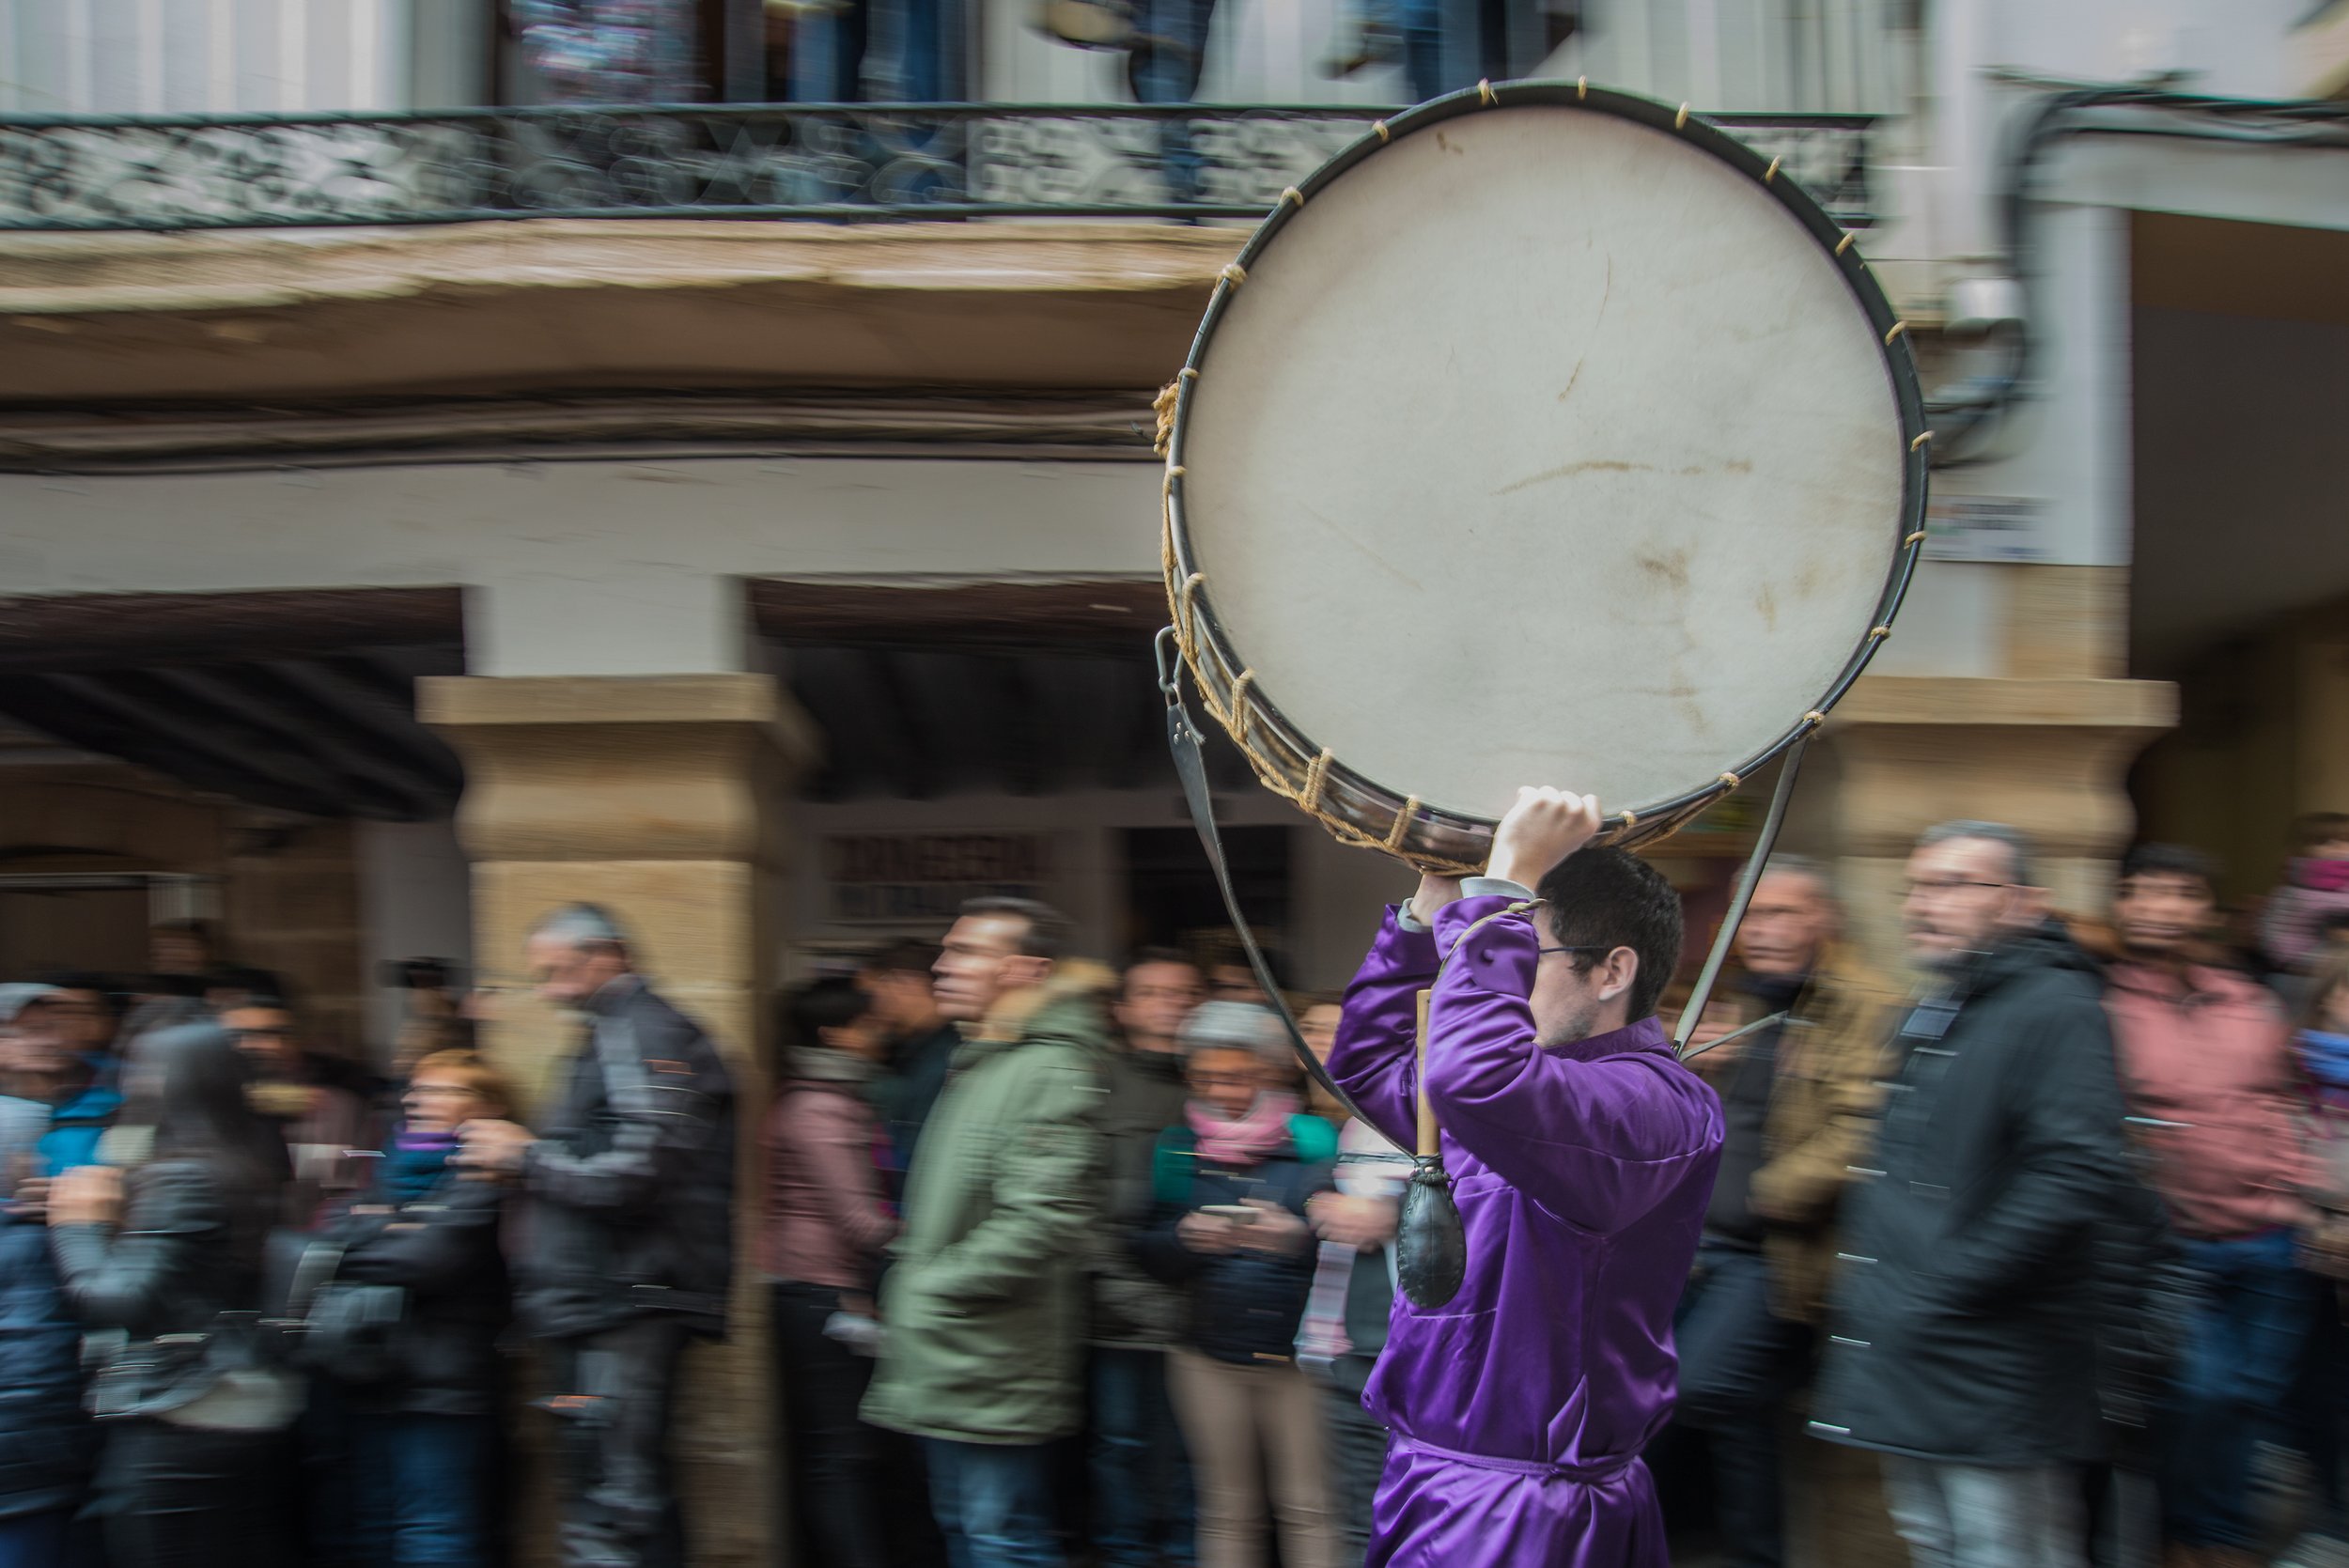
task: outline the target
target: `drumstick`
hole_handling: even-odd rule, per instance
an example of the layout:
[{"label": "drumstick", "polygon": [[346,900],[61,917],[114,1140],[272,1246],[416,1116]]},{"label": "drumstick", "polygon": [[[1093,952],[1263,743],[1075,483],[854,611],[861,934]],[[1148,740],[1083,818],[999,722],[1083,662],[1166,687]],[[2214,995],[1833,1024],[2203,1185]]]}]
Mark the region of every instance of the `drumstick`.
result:
[{"label": "drumstick", "polygon": [[1424,1158],[1439,1155],[1439,1130],[1427,1086],[1431,989],[1422,989],[1416,994],[1418,1078],[1416,1100],[1417,1117],[1417,1154]]}]

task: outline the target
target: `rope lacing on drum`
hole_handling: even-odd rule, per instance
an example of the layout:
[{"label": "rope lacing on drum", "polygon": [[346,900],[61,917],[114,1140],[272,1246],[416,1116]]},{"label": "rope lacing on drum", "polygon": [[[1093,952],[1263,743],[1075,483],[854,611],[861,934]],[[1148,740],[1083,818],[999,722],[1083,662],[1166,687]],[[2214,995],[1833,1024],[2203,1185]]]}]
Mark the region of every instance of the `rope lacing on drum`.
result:
[{"label": "rope lacing on drum", "polygon": [[1935,436],[1935,431],[1929,428],[1922,431],[1909,442],[1909,450],[1914,452],[1932,441]]},{"label": "rope lacing on drum", "polygon": [[1156,395],[1153,405],[1156,421],[1154,450],[1160,457],[1168,455],[1180,396],[1181,380],[1180,376],[1169,382]]},{"label": "rope lacing on drum", "polygon": [[1397,851],[1401,848],[1421,803],[1419,798],[1415,795],[1407,797],[1398,812],[1382,846],[1390,851]]},{"label": "rope lacing on drum", "polygon": [[1255,671],[1252,667],[1243,670],[1235,679],[1232,689],[1230,701],[1234,722],[1232,727],[1236,741],[1244,746],[1247,742],[1251,709],[1247,698],[1248,689],[1255,679]]},{"label": "rope lacing on drum", "polygon": [[1487,106],[1497,105],[1498,100],[1489,79],[1481,79],[1477,85],[1480,101]]},{"label": "rope lacing on drum", "polygon": [[1236,262],[1223,267],[1219,275],[1223,282],[1232,287],[1236,288],[1246,281],[1247,277],[1246,270]]},{"label": "rope lacing on drum", "polygon": [[1205,572],[1193,571],[1184,580],[1179,592],[1179,612],[1177,619],[1179,634],[1187,648],[1196,644],[1196,613],[1195,595],[1205,581]]},{"label": "rope lacing on drum", "polygon": [[1772,183],[1781,167],[1781,158],[1774,155],[1763,176],[1766,185]]},{"label": "rope lacing on drum", "polygon": [[1334,759],[1331,750],[1325,746],[1308,768],[1300,803],[1310,810],[1318,809],[1321,792],[1326,783],[1329,768]]}]

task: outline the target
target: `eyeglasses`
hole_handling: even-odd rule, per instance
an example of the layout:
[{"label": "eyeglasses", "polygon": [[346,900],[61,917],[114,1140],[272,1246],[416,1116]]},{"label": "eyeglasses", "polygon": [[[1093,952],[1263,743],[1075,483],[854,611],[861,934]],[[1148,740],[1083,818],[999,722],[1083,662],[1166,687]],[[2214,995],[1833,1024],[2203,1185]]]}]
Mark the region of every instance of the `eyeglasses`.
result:
[{"label": "eyeglasses", "polygon": [[1937,897],[1961,889],[1980,889],[2003,890],[2013,887],[2014,883],[1962,879],[1924,879],[1908,881],[1906,885],[1905,896],[1912,898],[1922,896]]},{"label": "eyeglasses", "polygon": [[1621,944],[1581,944],[1575,945],[1542,946],[1537,948],[1537,956],[1557,954],[1605,953],[1612,951],[1613,947]]}]

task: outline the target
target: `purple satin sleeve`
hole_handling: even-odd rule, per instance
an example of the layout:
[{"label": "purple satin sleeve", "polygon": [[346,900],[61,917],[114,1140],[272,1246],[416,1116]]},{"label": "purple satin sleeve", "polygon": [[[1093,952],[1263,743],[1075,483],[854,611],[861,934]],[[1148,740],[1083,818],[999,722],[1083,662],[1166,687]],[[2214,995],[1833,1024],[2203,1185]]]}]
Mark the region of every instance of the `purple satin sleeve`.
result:
[{"label": "purple satin sleeve", "polygon": [[1348,988],[1327,1067],[1370,1123],[1401,1150],[1416,1147],[1416,994],[1431,983],[1438,968],[1436,939],[1432,932],[1405,930],[1390,907],[1378,935]]},{"label": "purple satin sleeve", "polygon": [[1524,913],[1506,913],[1508,899],[1465,898],[1438,911],[1436,946],[1454,956],[1438,983],[1431,1009],[1429,1097],[1443,1131],[1499,1174],[1561,1217],[1594,1233],[1611,1234],[1640,1218],[1687,1181],[1690,1167],[1716,1157],[1721,1134],[1718,1099],[1690,1074],[1677,1070],[1653,1017],[1632,1026],[1622,1044],[1648,1048],[1585,1061],[1570,1048],[1546,1052],[1537,1044],[1530,1004],[1540,941],[1535,925]]}]

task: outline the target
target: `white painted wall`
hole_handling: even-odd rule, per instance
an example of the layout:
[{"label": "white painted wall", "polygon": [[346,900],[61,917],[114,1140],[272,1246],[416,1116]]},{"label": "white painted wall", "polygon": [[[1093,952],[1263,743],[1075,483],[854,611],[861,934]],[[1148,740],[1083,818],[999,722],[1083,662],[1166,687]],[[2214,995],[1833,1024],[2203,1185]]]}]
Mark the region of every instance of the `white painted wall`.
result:
[{"label": "white painted wall", "polygon": [[466,584],[474,674],[689,673],[747,668],[735,576],[769,574],[1157,574],[1159,471],[1149,463],[864,460],[778,461],[746,458],[667,462],[472,464],[62,480],[0,475],[0,578],[12,592],[186,591],[328,585]]},{"label": "white painted wall", "polygon": [[[738,578],[754,575],[1154,575],[1158,572],[1159,469],[1149,464],[738,458],[647,463],[520,463],[65,480],[0,474],[0,578],[14,592],[188,591],[331,585],[466,584],[470,670],[486,675],[695,673],[752,668]],[[1978,575],[1939,564],[1927,571],[1880,667],[1908,673],[1977,674],[1999,613]],[[2051,489],[2094,488],[2057,461],[2079,457],[2073,445],[2043,447]]]},{"label": "white painted wall", "polygon": [[363,821],[354,828],[363,931],[364,984],[368,986],[367,1044],[384,1061],[403,1017],[399,992],[378,985],[383,962],[424,956],[449,958],[469,966],[472,955],[469,868],[450,823],[399,824]]},{"label": "white painted wall", "polygon": [[[476,0],[0,0],[0,112],[130,114],[386,110],[411,106],[411,56],[419,23],[448,23],[453,4],[478,9]],[[488,46],[487,23],[479,23],[477,50]]]},{"label": "white painted wall", "polygon": [[2042,211],[2037,230],[2044,272],[2032,301],[2033,364],[2026,397],[2004,418],[1989,449],[1995,459],[1938,469],[1932,478],[1936,499],[1967,496],[2010,498],[2033,504],[2040,518],[2030,558],[2053,565],[2124,565],[2128,561],[2131,474],[2128,213],[2111,207],[2049,207]]}]

